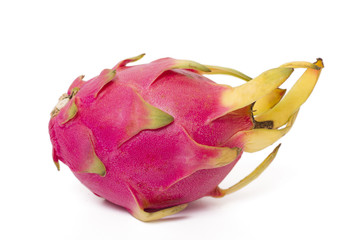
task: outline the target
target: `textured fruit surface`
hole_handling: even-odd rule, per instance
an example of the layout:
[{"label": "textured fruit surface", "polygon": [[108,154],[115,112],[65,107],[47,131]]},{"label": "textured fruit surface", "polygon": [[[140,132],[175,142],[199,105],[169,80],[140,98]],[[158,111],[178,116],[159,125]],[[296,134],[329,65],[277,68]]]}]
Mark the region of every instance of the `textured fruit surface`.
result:
[{"label": "textured fruit surface", "polygon": [[[127,66],[127,64],[140,59],[142,55],[119,62],[114,68],[103,70],[98,76],[87,81],[83,80],[84,76],[77,77],[66,94],[62,95],[52,113],[49,128],[53,150],[53,159],[59,170],[59,160],[68,166],[79,180],[95,194],[125,208],[134,216],[143,221],[149,221],[173,214],[185,208],[187,203],[205,196],[221,197],[242,188],[258,176],[273,160],[278,150],[279,146],[251,173],[247,177],[228,189],[222,189],[217,186],[232,169],[244,151],[253,152],[260,150],[272,144],[288,132],[293,124],[300,107],[307,99],[316,83],[323,65],[322,60],[318,59],[314,64],[306,62],[292,62],[264,72],[253,79],[233,69],[204,65],[191,61],[163,58],[145,65]],[[226,74],[241,78],[247,82],[237,87],[217,84],[204,76],[206,74]],[[287,94],[279,87],[293,72],[295,68],[306,68],[305,72]]]}]

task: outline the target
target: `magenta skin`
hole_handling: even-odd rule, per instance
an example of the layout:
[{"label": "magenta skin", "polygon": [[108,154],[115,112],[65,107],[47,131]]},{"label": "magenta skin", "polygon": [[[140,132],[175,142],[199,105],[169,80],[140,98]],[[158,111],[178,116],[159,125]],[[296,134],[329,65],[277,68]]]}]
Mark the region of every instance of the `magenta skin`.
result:
[{"label": "magenta skin", "polygon": [[[142,65],[126,67],[127,59],[110,70],[105,70],[98,76],[85,82],[78,77],[69,88],[68,95],[73,95],[69,101],[50,121],[49,127],[55,164],[59,160],[68,166],[79,180],[95,194],[127,209],[132,213],[137,208],[148,210],[157,210],[190,202],[205,196],[218,196],[218,184],[224,179],[242,155],[242,142],[238,138],[236,142],[228,141],[237,132],[253,129],[254,125],[250,106],[231,112],[221,104],[221,95],[228,88],[217,84],[192,69],[174,69],[178,61],[170,58],[166,58]],[[159,109],[161,113],[172,117],[172,121],[162,125],[157,125],[158,118],[153,118],[149,107]],[[215,161],[235,149],[236,153],[228,164],[221,166],[214,164]],[[101,165],[105,167],[106,173],[96,172]]]}]

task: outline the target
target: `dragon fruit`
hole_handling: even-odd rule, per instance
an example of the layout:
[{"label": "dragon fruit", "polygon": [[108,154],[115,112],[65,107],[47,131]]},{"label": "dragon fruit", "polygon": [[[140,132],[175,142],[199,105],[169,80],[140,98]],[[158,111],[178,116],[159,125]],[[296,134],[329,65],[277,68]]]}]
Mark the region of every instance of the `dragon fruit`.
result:
[{"label": "dragon fruit", "polygon": [[[177,60],[170,58],[163,58],[144,65],[127,66],[128,63],[139,60],[143,55],[120,61],[114,68],[103,70],[100,75],[87,81],[83,81],[84,76],[77,77],[66,93],[62,95],[52,113],[49,128],[53,150],[53,160],[59,170],[59,160],[68,166],[78,179],[96,195],[125,208],[136,218],[143,221],[155,220],[178,212],[184,209],[188,203],[205,196],[221,197],[238,190],[248,184],[262,173],[275,157],[280,145],[249,175],[230,188],[224,190],[218,186],[234,166],[244,152],[255,152],[271,145],[287,133],[292,126],[301,105],[305,102],[315,86],[323,66],[322,60],[318,59],[314,64],[306,62],[291,62],[265,72],[253,79],[238,71],[223,67],[203,65],[193,61]],[[203,75],[208,74],[227,74],[243,79],[245,83],[237,87],[217,84]],[[295,68],[307,68],[303,74],[287,94],[279,87],[293,72]]]}]

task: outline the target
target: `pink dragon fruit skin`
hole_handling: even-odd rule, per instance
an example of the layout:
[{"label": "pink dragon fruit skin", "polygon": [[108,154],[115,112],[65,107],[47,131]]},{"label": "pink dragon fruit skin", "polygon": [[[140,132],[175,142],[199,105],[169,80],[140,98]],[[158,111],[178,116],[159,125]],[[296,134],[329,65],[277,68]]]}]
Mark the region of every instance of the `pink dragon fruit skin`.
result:
[{"label": "pink dragon fruit skin", "polygon": [[[229,189],[221,189],[217,186],[228,174],[239,159],[243,151],[254,152],[274,143],[290,129],[295,119],[300,106],[307,98],[315,85],[323,65],[321,58],[314,64],[303,62],[293,62],[265,72],[256,78],[252,79],[232,69],[202,65],[195,62],[168,58],[160,59],[149,64],[130,66],[125,65],[141,58],[141,55],[121,62],[112,69],[105,69],[96,77],[85,82],[82,75],[76,79],[54,109],[49,126],[55,164],[59,168],[59,160],[68,166],[79,180],[95,194],[125,208],[134,216],[143,221],[155,220],[182,210],[188,203],[205,196],[220,197],[239,189],[253,180],[270,164],[276,154],[278,147],[247,177]],[[249,82],[235,88],[215,83],[202,75],[218,73],[234,75]],[[290,92],[283,98],[285,91],[278,88],[290,75],[296,67],[308,68]],[[286,121],[281,121],[277,108],[285,115]],[[257,108],[264,113],[256,115]],[[273,127],[276,122],[281,122],[279,126]]]}]

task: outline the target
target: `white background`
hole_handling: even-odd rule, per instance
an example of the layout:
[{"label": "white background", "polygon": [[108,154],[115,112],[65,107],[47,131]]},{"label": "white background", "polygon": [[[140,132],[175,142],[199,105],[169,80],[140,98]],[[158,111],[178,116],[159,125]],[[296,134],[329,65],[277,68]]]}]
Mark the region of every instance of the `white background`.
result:
[{"label": "white background", "polygon": [[[360,223],[359,90],[359,8],[356,1],[225,1],[155,1],[36,1],[13,1],[0,2],[0,91],[1,197],[0,201],[1,239],[300,239],[360,239]],[[222,199],[204,198],[193,203],[184,211],[170,218],[150,223],[140,222],[123,210],[98,198],[80,184],[64,164],[58,173],[53,163],[47,127],[50,112],[60,96],[77,76],[85,74],[88,79],[98,74],[102,69],[111,67],[124,58],[135,56],[143,52],[147,53],[141,64],[163,57],[194,60],[202,63],[235,68],[253,77],[268,69],[290,61],[314,61],[318,56],[324,59],[325,67],[312,95],[303,107],[293,128],[288,135],[280,140],[283,144],[276,159],[261,177],[242,190]],[[274,146],[255,154],[245,154],[234,170],[220,186],[229,186],[242,178],[264,159]],[[240,84],[239,79],[223,77],[215,80],[234,85]]]}]

